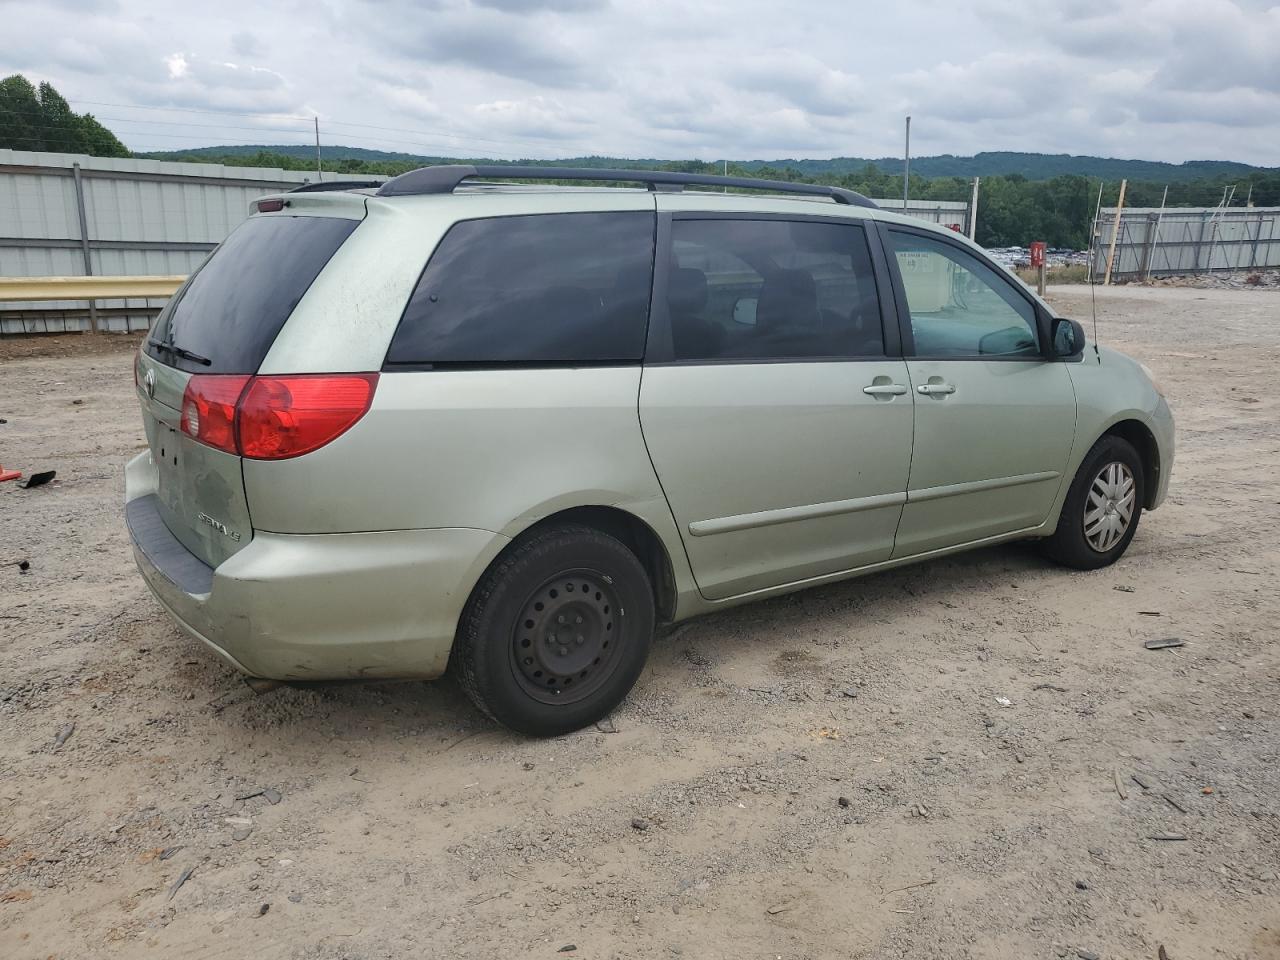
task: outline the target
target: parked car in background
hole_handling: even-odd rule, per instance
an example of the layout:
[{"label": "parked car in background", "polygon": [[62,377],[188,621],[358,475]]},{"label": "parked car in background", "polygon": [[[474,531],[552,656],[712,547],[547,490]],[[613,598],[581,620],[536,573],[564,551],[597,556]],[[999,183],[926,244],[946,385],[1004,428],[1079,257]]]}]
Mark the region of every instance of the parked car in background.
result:
[{"label": "parked car in background", "polygon": [[[1093,344],[969,241],[836,188],[664,173],[536,168],[426,167],[377,186],[327,184],[263,199],[164,308],[137,359],[135,375],[150,449],[127,464],[126,514],[142,576],[181,626],[245,674],[278,679],[437,677],[450,668],[481,709],[519,732],[556,735],[599,719],[623,698],[641,673],[656,625],[795,590],[1003,541],[1038,538],[1049,556],[1081,570],[1115,562],[1167,490],[1173,455],[1173,421],[1158,388],[1136,361]],[[647,189],[480,183],[493,178],[641,182]]]}]

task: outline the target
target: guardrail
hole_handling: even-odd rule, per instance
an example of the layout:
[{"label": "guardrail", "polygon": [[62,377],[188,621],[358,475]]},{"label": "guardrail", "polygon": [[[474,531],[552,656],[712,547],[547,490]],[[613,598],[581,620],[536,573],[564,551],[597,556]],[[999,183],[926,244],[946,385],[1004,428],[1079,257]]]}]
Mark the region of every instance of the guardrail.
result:
[{"label": "guardrail", "polygon": [[80,276],[58,277],[0,277],[0,301],[63,301],[80,300],[166,298],[173,295],[187,277],[179,276]]}]

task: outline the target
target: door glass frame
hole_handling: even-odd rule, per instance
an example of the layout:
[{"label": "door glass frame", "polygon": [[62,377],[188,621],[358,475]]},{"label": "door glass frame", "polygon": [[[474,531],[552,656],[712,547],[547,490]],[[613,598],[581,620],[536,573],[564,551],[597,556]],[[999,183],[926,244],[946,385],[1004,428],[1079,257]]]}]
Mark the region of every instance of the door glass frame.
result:
[{"label": "door glass frame", "polygon": [[[882,362],[903,359],[900,321],[896,310],[893,281],[888,268],[880,234],[873,218],[781,213],[705,211],[658,211],[652,293],[650,300],[650,316],[644,366],[695,366],[737,364]],[[858,229],[863,233],[868,247],[879,309],[884,353],[878,356],[832,356],[812,357],[675,359],[667,295],[672,257],[672,224],[674,220],[695,221],[719,220],[805,222],[826,223]]]},{"label": "door glass frame", "polygon": [[[877,221],[878,232],[882,235],[880,246],[890,276],[897,306],[897,318],[904,357],[909,360],[926,360],[938,362],[1003,362],[1042,363],[1052,359],[1051,326],[1053,320],[1043,307],[1020,283],[1008,280],[1003,271],[983,250],[956,242],[943,233],[910,225]],[[1008,289],[1024,301],[1033,309],[1040,348],[1039,354],[988,354],[931,356],[916,353],[910,311],[907,302],[905,287],[890,236],[891,231],[913,235],[950,247],[971,257],[992,270],[998,280],[1006,283]]]}]

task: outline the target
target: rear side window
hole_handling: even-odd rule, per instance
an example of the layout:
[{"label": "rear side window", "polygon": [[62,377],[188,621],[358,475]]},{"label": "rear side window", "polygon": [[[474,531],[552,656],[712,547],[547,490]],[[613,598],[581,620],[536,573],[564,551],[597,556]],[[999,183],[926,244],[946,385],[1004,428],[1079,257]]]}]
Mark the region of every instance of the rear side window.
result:
[{"label": "rear side window", "polygon": [[675,360],[760,360],[873,357],[884,356],[880,308],[865,230],[860,225],[805,221],[716,219],[674,221],[672,228],[671,268],[667,296]]},{"label": "rear side window", "polygon": [[432,256],[411,297],[388,352],[388,364],[533,364],[633,362],[643,358],[652,274],[655,216],[644,211],[517,216],[458,222],[449,230]]},{"label": "rear side window", "polygon": [[174,297],[156,320],[146,351],[160,362],[194,372],[255,374],[280,329],[328,261],[359,224],[358,220],[326,217],[254,216],[236,228]]}]

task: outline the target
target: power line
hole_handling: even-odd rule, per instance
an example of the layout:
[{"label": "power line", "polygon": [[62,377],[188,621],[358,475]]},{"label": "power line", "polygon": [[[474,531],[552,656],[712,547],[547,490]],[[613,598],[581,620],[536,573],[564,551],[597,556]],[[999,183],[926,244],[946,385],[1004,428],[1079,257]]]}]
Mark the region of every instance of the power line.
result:
[{"label": "power line", "polygon": [[[302,121],[310,124],[312,117],[300,117],[289,114],[206,110],[191,108],[167,107],[126,104],[85,100],[76,98],[68,98],[68,102],[84,105],[118,107],[128,109],[167,112],[180,112],[221,116],[232,116]],[[326,119],[326,126],[345,126],[419,135],[521,146],[537,149],[545,149],[546,144],[538,145],[524,142],[467,135],[415,130],[406,128],[381,126],[333,119]],[[536,138],[553,141],[555,138]]]}]

